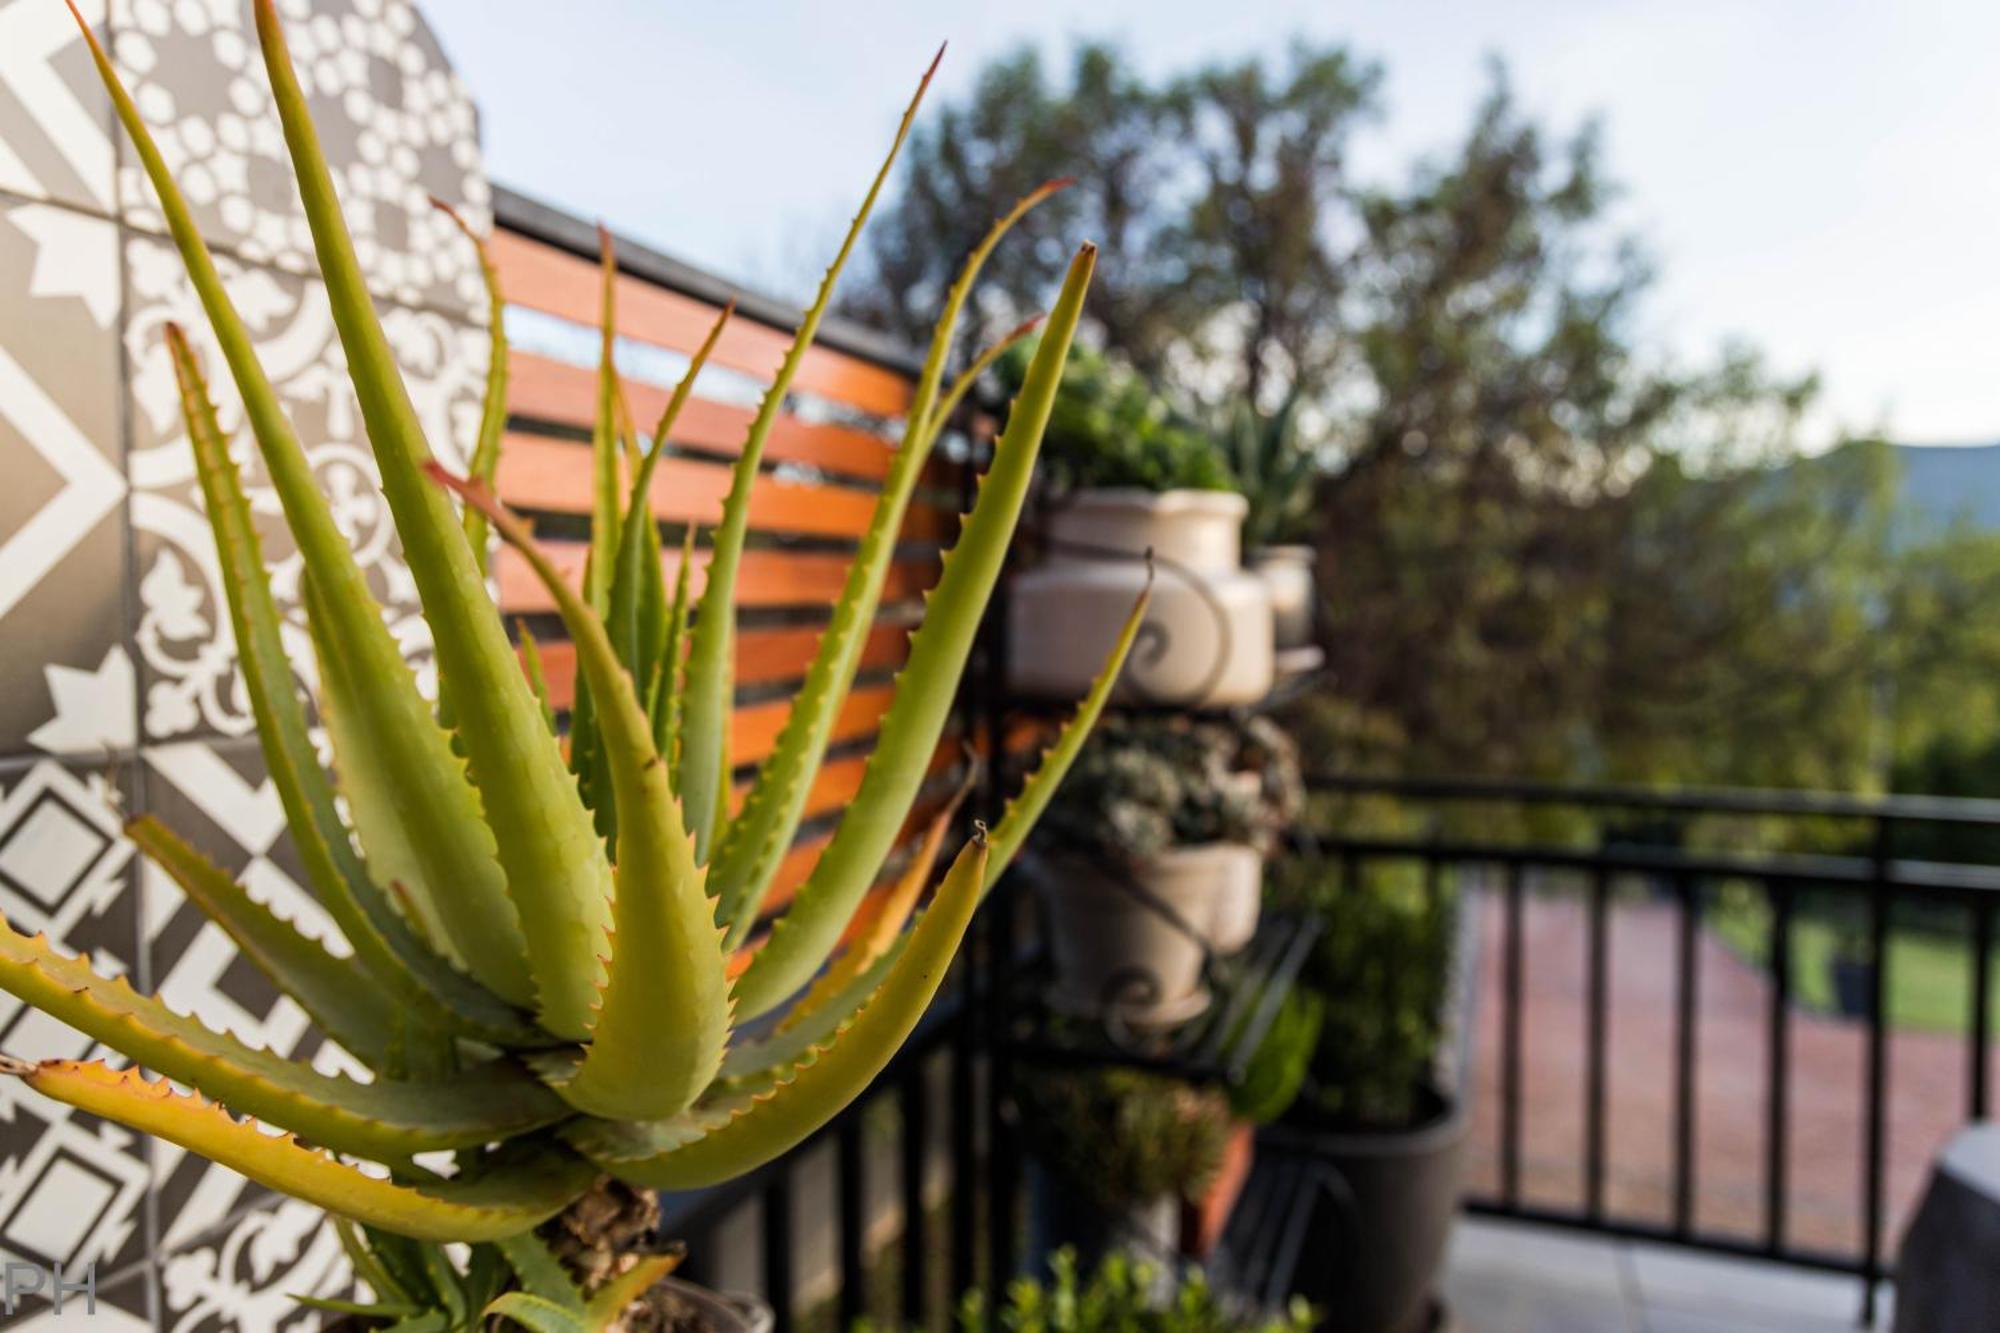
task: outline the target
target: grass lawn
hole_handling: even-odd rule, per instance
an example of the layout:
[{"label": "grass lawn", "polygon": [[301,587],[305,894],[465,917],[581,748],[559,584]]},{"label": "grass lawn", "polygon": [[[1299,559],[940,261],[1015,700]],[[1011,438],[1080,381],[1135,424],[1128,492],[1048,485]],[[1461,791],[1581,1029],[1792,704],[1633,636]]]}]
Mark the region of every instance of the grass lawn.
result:
[{"label": "grass lawn", "polygon": [[[1971,1027],[1972,950],[1968,939],[1954,939],[1929,931],[1898,929],[1891,932],[1888,967],[1887,1016],[1891,1027],[1963,1034]],[[1793,996],[1805,1006],[1829,1013],[1835,1010],[1830,968],[1838,931],[1832,923],[1808,914],[1794,916],[1791,944]],[[1706,919],[1724,942],[1741,955],[1762,965],[1769,956],[1769,923],[1766,911],[1724,909],[1711,912]],[[2000,1034],[2000,995],[1988,994],[1987,1003],[1993,1031]],[[2000,948],[1995,949],[1993,974],[2000,977]]]}]

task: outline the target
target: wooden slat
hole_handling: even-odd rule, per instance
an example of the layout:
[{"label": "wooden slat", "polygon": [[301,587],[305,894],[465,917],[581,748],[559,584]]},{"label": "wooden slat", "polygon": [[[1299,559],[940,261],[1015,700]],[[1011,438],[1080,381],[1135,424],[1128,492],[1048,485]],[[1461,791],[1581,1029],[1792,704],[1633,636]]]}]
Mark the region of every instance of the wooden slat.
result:
[{"label": "wooden slat", "polygon": [[[600,283],[595,263],[502,229],[493,236],[491,249],[508,302],[594,328],[599,319]],[[699,346],[712,325],[717,312],[705,303],[621,274],[616,293],[621,335],[690,353]],[[840,352],[817,346],[808,353],[794,382],[798,389],[844,402],[883,416],[897,416],[907,408],[912,388],[903,375]],[[744,371],[766,382],[774,375],[791,340],[791,334],[747,319],[736,319],[724,333],[711,357],[713,363]]]},{"label": "wooden slat", "polygon": [[[840,596],[852,556],[846,553],[754,549],[745,552],[738,576],[737,605],[754,608],[831,606]],[[495,561],[502,610],[511,615],[553,612],[553,600],[517,552],[502,547]],[[934,555],[904,557],[892,563],[885,579],[884,602],[913,600],[932,585],[937,575],[938,561]],[[574,587],[579,585],[589,549],[580,542],[546,542],[542,548]],[[702,589],[708,552],[698,550],[691,585],[696,594]],[[678,575],[679,551],[667,552],[662,562],[670,587]]]},{"label": "wooden slat", "polygon": [[[741,765],[762,759],[773,747],[791,707],[791,699],[780,699],[738,708],[732,715],[730,758],[733,763]],[[834,743],[854,740],[871,734],[893,699],[894,689],[887,685],[854,689],[845,702],[834,724],[832,738]]]},{"label": "wooden slat", "polygon": [[[739,631],[736,678],[739,685],[757,685],[802,678],[816,650],[821,632],[817,626],[746,630]],[[538,645],[552,702],[559,709],[569,709],[574,698],[575,654],[573,645],[563,640]],[[910,626],[886,621],[873,628],[863,646],[861,670],[876,670],[899,665],[906,659]]]},{"label": "wooden slat", "polygon": [[[893,451],[892,442],[858,429],[837,424],[805,422],[789,415],[779,416],[764,449],[768,460],[803,464],[854,477],[877,481],[887,474]],[[509,411],[518,416],[587,428],[595,422],[597,371],[519,352],[510,359]],[[750,409],[697,397],[688,399],[675,423],[674,444],[730,454],[740,453],[754,414]],[[634,421],[649,436],[672,394],[668,388],[628,378],[625,386]]]},{"label": "wooden slat", "polygon": [[[592,509],[589,445],[524,433],[507,434],[496,480],[501,498],[513,507],[585,515]],[[858,538],[867,528],[878,502],[875,493],[847,487],[788,481],[764,474],[753,483],[750,508],[751,530],[813,536]],[[671,457],[658,463],[651,494],[653,512],[663,521],[711,525],[719,522],[730,485],[731,468],[723,463]],[[908,539],[939,541],[955,525],[955,516],[943,506],[913,502],[907,511],[902,535]]]}]

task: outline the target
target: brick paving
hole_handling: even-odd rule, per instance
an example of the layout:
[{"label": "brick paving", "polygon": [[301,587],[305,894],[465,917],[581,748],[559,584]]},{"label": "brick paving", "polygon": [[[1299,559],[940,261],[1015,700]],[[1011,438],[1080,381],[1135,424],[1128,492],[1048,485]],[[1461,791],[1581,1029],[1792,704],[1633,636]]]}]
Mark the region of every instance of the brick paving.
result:
[{"label": "brick paving", "polygon": [[[1606,1191],[1608,1211],[1617,1218],[1667,1225],[1672,1209],[1677,910],[1671,903],[1636,899],[1614,903],[1610,923]],[[1700,1232],[1754,1240],[1764,1237],[1769,991],[1767,978],[1705,930],[1699,936],[1694,1221]],[[1584,1192],[1587,909],[1583,895],[1552,887],[1528,892],[1525,910],[1521,1183],[1525,1203],[1562,1208],[1581,1208]],[[1862,1236],[1865,1028],[1856,1022],[1795,1008],[1790,1021],[1791,1101],[1787,1150],[1787,1244],[1843,1253],[1858,1253]],[[1897,1030],[1889,1037],[1888,1162],[1883,1253],[1892,1254],[1934,1153],[1966,1117],[1968,1052],[1964,1040],[1944,1034]],[[1491,1198],[1499,1192],[1501,912],[1497,893],[1479,900],[1481,938],[1472,1080],[1474,1095],[1470,1189]]]}]

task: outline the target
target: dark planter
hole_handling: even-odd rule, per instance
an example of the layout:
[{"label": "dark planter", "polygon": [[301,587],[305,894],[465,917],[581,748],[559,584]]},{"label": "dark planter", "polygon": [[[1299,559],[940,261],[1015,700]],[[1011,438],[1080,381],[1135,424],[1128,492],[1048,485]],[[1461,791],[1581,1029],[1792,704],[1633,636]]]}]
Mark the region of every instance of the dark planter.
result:
[{"label": "dark planter", "polygon": [[1427,1112],[1413,1128],[1402,1130],[1350,1129],[1292,1117],[1274,1133],[1287,1145],[1302,1149],[1333,1171],[1341,1187],[1315,1207],[1298,1270],[1296,1289],[1320,1310],[1329,1333],[1420,1333],[1435,1326],[1434,1288],[1458,1210],[1468,1118],[1459,1101],[1427,1089]]},{"label": "dark planter", "polygon": [[1872,961],[1836,955],[1829,960],[1829,975],[1837,1012],[1849,1018],[1865,1018],[1869,1014],[1875,975],[1875,966]]}]

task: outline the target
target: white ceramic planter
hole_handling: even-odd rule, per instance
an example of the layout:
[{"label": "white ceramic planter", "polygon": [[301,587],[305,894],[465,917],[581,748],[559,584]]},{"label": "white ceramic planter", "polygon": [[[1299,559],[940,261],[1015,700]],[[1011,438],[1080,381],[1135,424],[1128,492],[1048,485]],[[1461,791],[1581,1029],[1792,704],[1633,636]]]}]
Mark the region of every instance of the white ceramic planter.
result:
[{"label": "white ceramic planter", "polygon": [[1273,607],[1275,647],[1280,652],[1314,645],[1313,624],[1315,589],[1313,547],[1300,545],[1280,545],[1253,549],[1248,556],[1249,567],[1263,580],[1270,591]]},{"label": "white ceramic planter", "polygon": [[1071,1013],[1118,1018],[1140,1028],[1170,1026],[1200,1014],[1210,998],[1201,980],[1205,949],[1227,954],[1241,948],[1254,935],[1261,904],[1262,858],[1254,848],[1236,843],[1173,848],[1135,868],[1130,879],[1142,892],[1136,893],[1094,864],[1066,856],[1053,861],[1044,896],[1057,975],[1056,1005]]},{"label": "white ceramic planter", "polygon": [[1231,492],[1173,491],[1157,494],[1134,489],[1110,488],[1078,491],[1050,519],[1051,556],[1043,565],[1014,579],[1010,594],[1009,683],[1018,693],[1072,700],[1087,690],[1147,578],[1142,556],[1149,548],[1161,559],[1144,628],[1113,697],[1120,704],[1214,707],[1258,702],[1270,691],[1275,673],[1271,593],[1264,580],[1240,566],[1240,526],[1247,502]]}]

